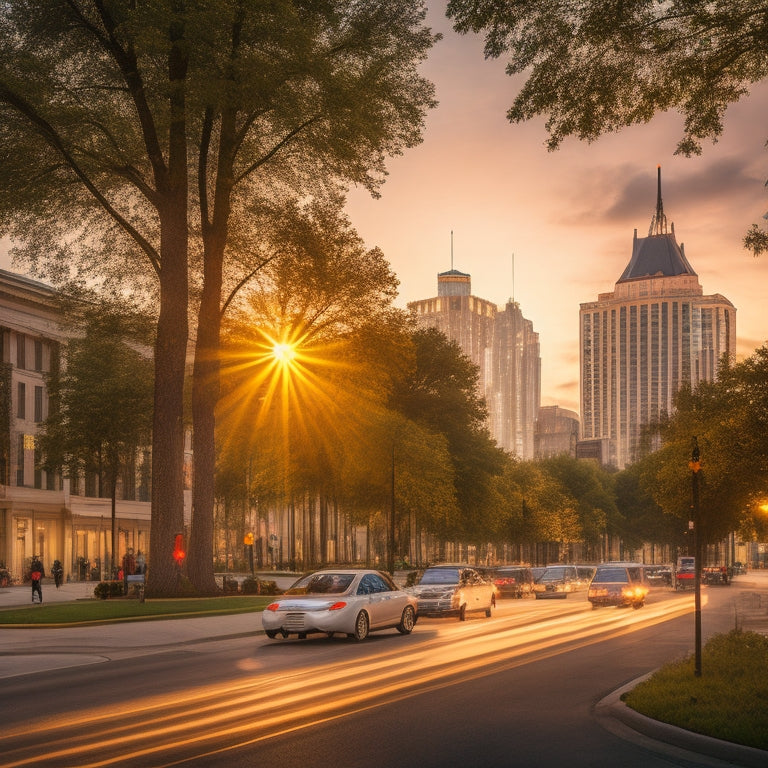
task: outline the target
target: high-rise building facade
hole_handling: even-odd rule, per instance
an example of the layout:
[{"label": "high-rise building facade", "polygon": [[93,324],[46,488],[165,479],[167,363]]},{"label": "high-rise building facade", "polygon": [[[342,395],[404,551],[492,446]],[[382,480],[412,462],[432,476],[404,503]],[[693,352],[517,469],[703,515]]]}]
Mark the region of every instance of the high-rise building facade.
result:
[{"label": "high-rise building facade", "polygon": [[407,305],[420,325],[438,328],[450,339],[456,342],[462,350],[479,368],[478,388],[488,404],[489,432],[501,448],[522,458],[534,458],[534,427],[540,403],[540,356],[538,334],[534,332],[532,322],[524,318],[517,302],[511,300],[503,307],[471,295],[471,275],[453,269],[438,275],[438,297],[411,302]]},{"label": "high-rise building facade", "polygon": [[736,309],[722,294],[704,295],[697,276],[686,258],[683,245],[677,243],[673,224],[668,228],[663,209],[659,168],[656,210],[647,237],[639,239],[635,230],[631,259],[611,293],[599,294],[597,301],[580,304],[580,391],[582,436],[585,440],[602,439],[608,443],[607,463],[622,468],[635,459],[643,425],[672,410],[674,394],[684,385],[696,386],[699,382],[715,380],[723,355],[734,357],[736,344]]},{"label": "high-rise building facade", "polygon": [[578,414],[568,409],[555,405],[540,407],[535,428],[535,458],[539,459],[557,456],[564,454],[575,458],[577,445],[579,439],[580,423]]}]

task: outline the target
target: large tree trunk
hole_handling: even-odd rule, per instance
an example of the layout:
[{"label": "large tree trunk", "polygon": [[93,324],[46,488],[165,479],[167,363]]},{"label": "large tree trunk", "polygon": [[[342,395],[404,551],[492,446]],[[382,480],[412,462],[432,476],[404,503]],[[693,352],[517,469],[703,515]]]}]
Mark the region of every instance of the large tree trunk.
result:
[{"label": "large tree trunk", "polygon": [[217,591],[213,568],[213,550],[216,454],[215,441],[216,424],[215,413],[220,393],[220,342],[224,256],[227,239],[233,178],[232,165],[235,125],[235,111],[226,109],[222,116],[212,219],[207,208],[206,181],[208,134],[202,144],[198,183],[201,197],[201,224],[204,246],[204,278],[197,325],[197,336],[192,387],[193,446],[194,464],[192,525],[188,569],[189,576],[196,589],[203,594],[211,594]]},{"label": "large tree trunk", "polygon": [[179,574],[173,555],[175,536],[184,532],[183,463],[184,459],[183,392],[188,334],[187,233],[186,210],[184,205],[183,216],[175,216],[175,227],[166,222],[163,231],[162,269],[160,279],[161,306],[155,349],[155,383],[152,460],[152,511],[149,565],[147,575],[147,596],[174,596],[179,590]]},{"label": "large tree trunk", "polygon": [[220,382],[219,344],[220,338],[221,260],[217,263],[207,254],[205,272],[205,280],[199,313],[192,390],[193,444],[194,459],[192,525],[189,550],[188,575],[197,591],[203,594],[214,594],[218,589],[215,580],[213,566],[213,545],[215,490],[215,409],[219,398]]},{"label": "large tree trunk", "polygon": [[173,556],[176,535],[184,533],[184,446],[183,398],[188,334],[188,182],[185,86],[188,62],[185,51],[183,18],[179,14],[172,22],[169,31],[170,47],[168,63],[170,116],[167,173],[156,172],[161,201],[158,209],[160,222],[160,310],[155,348],[155,382],[152,469],[152,515],[150,535],[150,555],[147,576],[147,596],[173,596],[180,591],[180,573]]}]

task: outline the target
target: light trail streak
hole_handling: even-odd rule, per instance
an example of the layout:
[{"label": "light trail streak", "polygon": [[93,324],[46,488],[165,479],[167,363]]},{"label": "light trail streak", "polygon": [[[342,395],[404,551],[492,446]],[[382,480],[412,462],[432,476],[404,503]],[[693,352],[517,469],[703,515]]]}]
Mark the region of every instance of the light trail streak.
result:
[{"label": "light trail streak", "polygon": [[[522,623],[473,622],[440,630],[435,636],[404,653],[399,648],[344,665],[330,664],[285,676],[258,675],[239,682],[200,687],[183,693],[151,697],[126,704],[36,722],[4,732],[3,768],[20,768],[40,763],[39,733],[46,730],[46,760],[50,764],[97,768],[121,764],[140,765],[142,759],[180,753],[195,756],[235,749],[324,721],[507,669],[647,627],[693,611],[692,598],[647,605],[642,611],[605,610],[573,613],[542,620],[534,624]],[[225,745],[211,751],[214,742]],[[183,758],[163,765],[178,764]]]}]

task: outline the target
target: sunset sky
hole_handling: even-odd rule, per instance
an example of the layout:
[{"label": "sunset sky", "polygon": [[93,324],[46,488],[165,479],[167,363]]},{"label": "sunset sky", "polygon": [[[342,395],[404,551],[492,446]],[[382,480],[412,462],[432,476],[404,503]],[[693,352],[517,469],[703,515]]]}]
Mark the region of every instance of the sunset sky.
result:
[{"label": "sunset sky", "polygon": [[[455,268],[472,275],[472,294],[501,305],[513,296],[540,336],[542,364],[542,405],[556,404],[578,411],[579,354],[578,331],[579,305],[611,290],[630,259],[634,228],[645,237],[655,210],[657,165],[661,165],[664,209],[706,294],[721,293],[737,308],[738,353],[745,357],[768,339],[768,315],[765,310],[768,281],[768,255],[756,260],[740,245],[745,232],[768,211],[768,156],[765,151],[768,84],[729,109],[722,141],[704,146],[703,156],[689,159],[672,154],[682,134],[682,119],[676,114],[659,115],[652,123],[607,136],[590,145],[570,139],[556,153],[547,152],[543,119],[520,125],[509,124],[505,115],[521,82],[506,76],[503,60],[484,61],[480,38],[456,35],[440,12],[430,12],[428,22],[445,36],[433,49],[422,70],[435,84],[440,105],[428,115],[423,144],[389,161],[389,176],[378,201],[362,190],[351,190],[348,215],[369,247],[380,246],[400,280],[400,304],[437,295],[437,273],[451,269],[451,231]],[[0,268],[13,268],[0,242]]]}]

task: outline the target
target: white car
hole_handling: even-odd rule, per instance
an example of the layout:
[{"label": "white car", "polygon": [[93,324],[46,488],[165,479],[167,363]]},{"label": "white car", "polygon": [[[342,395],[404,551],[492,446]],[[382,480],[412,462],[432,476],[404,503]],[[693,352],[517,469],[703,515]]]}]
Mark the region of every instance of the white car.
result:
[{"label": "white car", "polygon": [[422,575],[418,583],[409,589],[410,593],[415,596],[418,602],[418,610],[421,615],[438,617],[457,616],[460,621],[465,621],[468,612],[482,612],[487,617],[491,616],[492,609],[496,604],[496,588],[492,581],[484,579],[478,571],[466,565],[438,565],[427,568]]},{"label": "white car", "polygon": [[417,602],[414,597],[397,588],[388,575],[375,570],[323,570],[311,574],[300,579],[262,612],[262,624],[267,637],[274,639],[280,634],[285,638],[294,633],[301,640],[311,633],[325,633],[330,637],[339,632],[357,640],[364,640],[370,632],[394,628],[402,634],[410,634],[417,620]]}]

